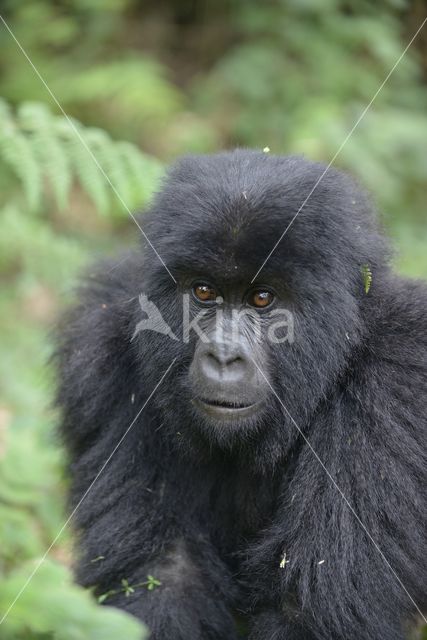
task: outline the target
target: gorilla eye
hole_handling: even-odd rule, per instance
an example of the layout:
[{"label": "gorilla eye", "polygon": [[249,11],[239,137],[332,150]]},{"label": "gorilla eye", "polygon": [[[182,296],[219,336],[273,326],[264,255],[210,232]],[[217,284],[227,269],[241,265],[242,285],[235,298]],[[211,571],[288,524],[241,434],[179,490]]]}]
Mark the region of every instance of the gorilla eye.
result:
[{"label": "gorilla eye", "polygon": [[252,306],[258,308],[264,308],[272,304],[274,300],[275,296],[272,292],[267,290],[260,289],[254,291],[250,293],[248,299],[248,303]]},{"label": "gorilla eye", "polygon": [[193,291],[194,295],[199,301],[204,302],[213,302],[217,299],[218,295],[217,291],[210,285],[205,283],[196,283],[193,287]]}]

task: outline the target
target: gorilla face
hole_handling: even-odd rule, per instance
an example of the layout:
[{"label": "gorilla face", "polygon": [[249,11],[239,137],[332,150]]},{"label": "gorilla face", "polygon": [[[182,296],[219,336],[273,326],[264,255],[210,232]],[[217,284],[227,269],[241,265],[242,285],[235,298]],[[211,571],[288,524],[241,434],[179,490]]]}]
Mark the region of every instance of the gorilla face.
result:
[{"label": "gorilla face", "polygon": [[[263,281],[251,283],[249,276],[225,275],[212,270],[202,272],[188,262],[183,268],[175,268],[177,287],[158,271],[148,284],[149,297],[155,302],[177,339],[160,335],[140,336],[145,350],[140,358],[146,368],[154,360],[159,368],[176,356],[177,362],[171,375],[175,378],[167,397],[163,397],[161,388],[156,400],[168,414],[167,422],[175,424],[178,415],[186,417],[179,423],[188,425],[189,433],[206,436],[210,443],[228,447],[251,438],[264,429],[270,429],[282,412],[272,391],[268,372],[279,372],[286,353],[294,338],[292,305],[286,285],[278,278],[263,276]],[[160,287],[159,276],[163,279]]]},{"label": "gorilla face", "polygon": [[143,221],[145,232],[173,275],[172,279],[147,244],[145,248],[140,287],[157,306],[177,339],[160,335],[140,336],[141,361],[144,368],[166,369],[175,357],[172,391],[156,393],[155,401],[168,416],[167,423],[188,424],[186,436],[207,438],[212,445],[228,448],[257,440],[260,448],[268,431],[268,446],[280,450],[289,446],[296,431],[291,422],[305,422],[347,364],[348,353],[362,340],[363,324],[361,320],[364,292],[361,270],[367,263],[378,282],[384,257],[383,242],[372,221],[371,205],[347,177],[331,169],[302,210],[298,211],[323,171],[323,166],[297,158],[274,157],[255,152],[239,151],[229,154],[182,159],[170,173],[153,206]]},{"label": "gorilla face", "polygon": [[[190,429],[209,436],[209,440],[229,445],[239,437],[241,439],[258,430],[268,417],[273,403],[272,391],[265,372],[274,367],[274,349],[293,340],[292,314],[286,307],[285,289],[280,282],[269,281],[267,285],[221,277],[213,273],[198,274],[190,267],[188,273],[181,272],[176,290],[166,281],[163,286],[171,288],[167,297],[162,286],[162,295],[155,300],[163,315],[173,329],[174,339],[154,335],[146,344],[156,359],[176,352],[177,362],[173,392],[160,401],[163,409],[169,408],[170,418],[184,412]],[[147,350],[141,359],[147,364],[151,357]]]},{"label": "gorilla face", "polygon": [[190,288],[195,307],[200,309],[198,315],[203,326],[195,346],[193,358],[189,371],[190,388],[193,395],[193,403],[202,415],[218,421],[242,422],[257,415],[266,408],[269,390],[267,381],[263,374],[263,370],[267,365],[267,341],[278,341],[282,339],[273,330],[285,325],[286,319],[272,321],[280,312],[280,298],[273,286],[263,285],[252,285],[247,288],[244,283],[240,285],[223,282],[223,286],[210,281],[196,281]]}]

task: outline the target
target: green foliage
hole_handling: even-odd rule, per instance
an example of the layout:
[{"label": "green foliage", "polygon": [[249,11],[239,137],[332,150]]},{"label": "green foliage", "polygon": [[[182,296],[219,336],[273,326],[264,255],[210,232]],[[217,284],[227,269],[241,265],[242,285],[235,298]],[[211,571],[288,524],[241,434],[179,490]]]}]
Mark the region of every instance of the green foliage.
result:
[{"label": "green foliage", "polygon": [[[171,117],[180,111],[184,105],[184,96],[168,77],[167,68],[158,60],[147,54],[142,55],[135,47],[143,40],[138,32],[139,20],[135,15],[135,3],[131,0],[113,0],[105,3],[94,0],[71,0],[66,5],[53,3],[48,0],[39,0],[23,3],[6,2],[9,10],[6,15],[15,35],[28,51],[32,60],[67,112],[77,113],[86,122],[107,128],[110,132],[138,140],[141,130],[148,127],[153,133],[165,127]],[[50,101],[44,87],[37,76],[29,70],[28,64],[12,39],[5,33],[0,42],[0,59],[7,59],[8,63],[2,71],[2,93],[18,105],[30,97],[37,101]],[[34,28],[35,24],[46,25],[42,33]]]},{"label": "green foliage", "polygon": [[65,519],[61,505],[63,501],[62,490],[58,492],[56,484],[61,475],[61,459],[57,448],[42,436],[44,429],[41,425],[31,425],[15,423],[14,430],[8,430],[3,442],[3,454],[0,463],[0,538],[2,543],[0,553],[0,617],[5,613],[29,578],[37,570],[1,625],[1,637],[7,640],[27,640],[43,638],[47,640],[98,640],[115,640],[119,637],[142,640],[145,636],[142,626],[127,615],[115,610],[100,610],[88,592],[72,584],[71,570],[63,564],[66,560],[64,541],[60,540],[53,549],[50,557],[42,562],[42,555],[56,536]]},{"label": "green foliage", "polygon": [[5,101],[0,101],[0,275],[5,283],[0,292],[0,329],[2,334],[0,420],[0,620],[35,569],[35,573],[1,625],[0,636],[6,640],[115,640],[120,637],[136,640],[146,637],[142,625],[128,615],[112,609],[101,610],[90,593],[72,584],[70,544],[67,530],[56,541],[47,559],[40,561],[62,527],[66,517],[63,509],[65,488],[62,475],[63,461],[52,435],[53,414],[49,407],[52,383],[46,368],[50,348],[43,323],[55,313],[57,302],[87,259],[84,225],[95,219],[117,226],[128,220],[128,209],[146,202],[157,182],[161,168],[160,163],[142,153],[131,143],[114,141],[103,130],[84,127],[77,121],[54,115],[43,105],[32,103],[23,104],[14,112]]},{"label": "green foliage", "polygon": [[102,594],[98,597],[98,602],[103,603],[110,597],[117,594],[122,593],[127,597],[135,593],[135,590],[144,588],[148,590],[148,591],[152,591],[157,588],[163,584],[157,579],[149,574],[146,581],[145,581],[130,585],[127,579],[121,579],[121,588],[112,589]]},{"label": "green foliage", "polygon": [[[93,0],[71,0],[66,6],[44,0],[22,3],[6,2],[9,24],[65,110],[109,132],[135,140],[159,156],[168,158],[182,152],[203,152],[238,145],[271,148],[273,153],[300,153],[329,162],[401,54],[422,18],[408,0],[381,0],[374,5],[366,0],[319,0],[260,2],[254,0],[220,1],[202,10],[195,4],[169,0],[163,8],[152,3],[137,5],[131,0],[116,0],[104,3]],[[399,242],[402,229],[410,223],[415,229],[415,242],[426,241],[424,184],[427,180],[427,91],[422,73],[427,55],[419,37],[406,53],[334,163],[350,170],[374,195],[385,222]],[[53,140],[38,148],[48,175],[55,175],[51,194],[62,205],[70,185],[70,167],[100,212],[124,208],[111,194],[110,189],[75,135],[70,137],[66,159]],[[9,61],[1,70],[3,94],[16,104],[28,99],[50,101],[48,93],[10,36],[0,39],[0,58]],[[86,129],[82,135],[103,160],[102,164],[130,209],[141,204],[137,188],[144,190],[143,182],[130,180],[122,165],[128,163],[133,174],[133,159],[115,143],[112,151],[104,134]],[[27,138],[16,135],[8,162],[21,175],[29,203],[37,202],[41,188]],[[411,275],[427,275],[427,259],[414,260],[404,237],[398,266]],[[37,116],[38,130],[35,138],[44,139],[43,117]],[[43,33],[34,29],[34,24],[46,24]],[[68,124],[60,137],[71,133]],[[149,168],[137,168],[145,177]]]},{"label": "green foliage", "polygon": [[102,129],[84,128],[78,121],[52,114],[44,104],[27,103],[20,106],[15,116],[6,101],[0,100],[0,160],[22,184],[25,201],[18,204],[35,213],[41,210],[50,196],[58,210],[63,210],[69,205],[71,188],[77,185],[89,196],[98,211],[123,216],[130,210],[142,204],[147,200],[149,187],[153,187],[153,181],[160,175],[161,165],[152,158],[145,156],[130,143],[116,143]]},{"label": "green foliage", "polygon": [[72,100],[84,104],[102,103],[109,100],[111,110],[121,110],[122,117],[137,118],[138,122],[142,123],[147,119],[155,124],[165,120],[176,112],[182,106],[182,96],[165,77],[165,68],[159,63],[146,57],[137,56],[130,53],[125,57],[85,68],[71,70],[67,77],[55,80],[55,88],[61,98],[67,102]]},{"label": "green foliage", "polygon": [[370,290],[372,282],[372,272],[369,266],[370,265],[365,264],[361,266],[361,271],[363,280],[364,288],[365,293],[368,294]]},{"label": "green foliage", "polygon": [[[401,54],[410,36],[401,37],[401,17],[398,11],[408,3],[378,2],[374,11],[368,2],[351,2],[306,0],[302,3],[281,0],[273,3],[240,2],[232,16],[240,38],[220,59],[209,74],[201,78],[195,87],[195,99],[202,112],[222,122],[231,141],[257,147],[270,146],[273,152],[291,152],[328,162],[335,154]],[[420,69],[411,49],[401,61],[340,153],[335,164],[348,169],[372,192],[392,229],[405,217],[420,226],[425,216],[425,184],[427,180],[427,91],[420,81]],[[414,273],[427,273],[427,264],[425,259]]]},{"label": "green foliage", "polygon": [[[130,640],[142,640],[147,637],[143,626],[130,616],[118,610],[106,608],[100,609],[88,596],[87,592],[73,584],[70,571],[57,563],[47,560],[40,567],[30,583],[31,587],[25,589],[2,626],[2,639],[13,640],[17,638],[24,640],[72,640],[116,640],[121,637]],[[5,611],[28,577],[37,566],[35,562],[22,565],[19,570],[10,574],[0,585],[0,608]]]}]

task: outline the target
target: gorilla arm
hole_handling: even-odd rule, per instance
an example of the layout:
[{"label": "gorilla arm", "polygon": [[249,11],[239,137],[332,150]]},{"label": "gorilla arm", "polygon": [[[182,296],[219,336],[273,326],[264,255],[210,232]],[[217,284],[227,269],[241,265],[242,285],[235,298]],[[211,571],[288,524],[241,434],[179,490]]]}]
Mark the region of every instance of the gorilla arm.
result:
[{"label": "gorilla arm", "polygon": [[[397,343],[388,341],[385,326],[378,328],[380,338],[357,358],[347,377],[318,412],[306,435],[325,468],[304,441],[292,477],[284,488],[283,499],[275,523],[249,554],[248,572],[258,578],[254,590],[261,596],[257,607],[261,612],[254,622],[250,640],[307,640],[314,638],[333,640],[384,640],[402,640],[407,637],[408,625],[425,597],[423,581],[425,560],[422,556],[422,489],[426,466],[422,451],[422,426],[425,432],[423,354],[418,343],[416,325],[412,333],[406,321],[410,340],[401,336]],[[400,327],[402,323],[389,320],[384,325]]]},{"label": "gorilla arm", "polygon": [[[235,639],[234,625],[227,606],[233,594],[228,573],[220,561],[200,523],[198,504],[204,498],[197,493],[206,482],[197,483],[196,475],[178,461],[174,451],[160,440],[161,424],[150,413],[150,404],[135,418],[164,373],[159,371],[157,380],[141,380],[130,341],[132,334],[129,305],[138,303],[126,289],[129,279],[122,279],[119,270],[104,269],[110,274],[108,280],[96,276],[81,294],[80,303],[63,321],[57,357],[61,376],[58,400],[62,410],[61,432],[70,456],[71,490],[72,507],[78,507],[73,520],[78,535],[80,555],[76,570],[78,580],[83,586],[94,587],[98,596],[108,594],[104,602],[126,609],[143,620],[151,630],[153,640],[167,638],[172,640]],[[151,590],[143,585],[150,574],[162,584]],[[133,425],[107,464],[107,460],[134,419]],[[129,594],[123,587],[123,579],[129,586],[141,585]]]}]

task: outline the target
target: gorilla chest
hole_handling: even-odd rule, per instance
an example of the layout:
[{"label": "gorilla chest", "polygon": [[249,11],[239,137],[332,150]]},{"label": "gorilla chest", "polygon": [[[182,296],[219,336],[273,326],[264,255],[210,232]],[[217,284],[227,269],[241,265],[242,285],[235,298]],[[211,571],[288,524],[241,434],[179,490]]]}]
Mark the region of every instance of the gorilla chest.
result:
[{"label": "gorilla chest", "polygon": [[211,528],[218,546],[226,552],[234,552],[239,550],[242,544],[249,541],[258,534],[258,532],[270,523],[275,512],[278,492],[278,479],[274,477],[255,476],[239,470],[223,475],[216,480],[211,489],[209,504],[209,518],[211,522]]}]

